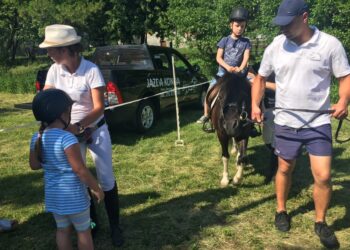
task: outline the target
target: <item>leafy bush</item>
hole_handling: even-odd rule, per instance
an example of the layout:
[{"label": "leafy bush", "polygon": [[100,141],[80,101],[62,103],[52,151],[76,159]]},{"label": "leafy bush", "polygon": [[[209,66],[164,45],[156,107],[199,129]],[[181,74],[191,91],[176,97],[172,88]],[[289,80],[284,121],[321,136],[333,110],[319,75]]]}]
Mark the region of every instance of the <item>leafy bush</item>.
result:
[{"label": "leafy bush", "polygon": [[216,74],[218,65],[215,58],[217,54],[213,54],[212,58],[210,59],[206,59],[202,56],[201,55],[199,50],[194,48],[179,48],[181,49],[176,49],[181,52],[192,65],[196,64],[200,66],[201,72],[202,73],[209,79],[210,79]]},{"label": "leafy bush", "polygon": [[338,94],[339,86],[339,82],[334,79],[333,78],[331,85],[330,91],[330,95],[331,103],[336,103],[338,101],[339,97],[339,92]]},{"label": "leafy bush", "polygon": [[49,66],[46,64],[33,64],[28,66],[19,66],[11,68],[0,68],[0,87],[1,85],[0,92],[17,93],[35,93],[35,86],[36,74],[38,70]]}]

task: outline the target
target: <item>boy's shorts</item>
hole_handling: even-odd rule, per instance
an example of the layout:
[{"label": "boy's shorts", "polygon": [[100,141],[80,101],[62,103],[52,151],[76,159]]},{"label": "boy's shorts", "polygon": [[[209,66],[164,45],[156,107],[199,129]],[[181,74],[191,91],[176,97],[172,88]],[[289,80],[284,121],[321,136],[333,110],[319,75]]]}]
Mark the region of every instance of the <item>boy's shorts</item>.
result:
[{"label": "boy's shorts", "polygon": [[209,83],[208,92],[217,82],[218,81],[214,78],[212,78]]},{"label": "boy's shorts", "polygon": [[332,138],[331,125],[329,124],[322,125],[318,127],[312,128],[305,128],[299,129],[291,128],[287,126],[282,126],[275,124],[275,154],[282,158],[287,160],[291,160],[295,159],[299,156],[301,152],[302,146],[304,146],[309,154],[316,156],[332,156]]},{"label": "boy's shorts", "polygon": [[69,227],[72,223],[77,232],[82,232],[88,230],[90,227],[91,220],[90,217],[90,208],[88,208],[88,209],[82,212],[74,214],[66,215],[61,215],[54,213],[53,213],[56,223],[58,229],[61,229]]}]

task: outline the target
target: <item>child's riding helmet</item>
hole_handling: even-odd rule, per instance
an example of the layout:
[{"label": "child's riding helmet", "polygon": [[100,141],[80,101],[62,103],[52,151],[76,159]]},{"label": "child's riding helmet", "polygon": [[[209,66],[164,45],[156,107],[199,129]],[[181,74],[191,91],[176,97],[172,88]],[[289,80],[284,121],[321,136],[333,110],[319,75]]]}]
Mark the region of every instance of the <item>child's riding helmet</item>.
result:
[{"label": "child's riding helmet", "polygon": [[231,13],[229,19],[230,17],[230,22],[235,21],[247,21],[248,19],[248,10],[242,7],[238,7],[238,8],[233,9]]},{"label": "child's riding helmet", "polygon": [[35,118],[38,121],[46,122],[48,124],[52,123],[52,122],[61,117],[61,115],[71,107],[74,102],[65,92],[59,89],[48,89],[43,91],[42,91],[35,96],[32,103],[32,110]]}]

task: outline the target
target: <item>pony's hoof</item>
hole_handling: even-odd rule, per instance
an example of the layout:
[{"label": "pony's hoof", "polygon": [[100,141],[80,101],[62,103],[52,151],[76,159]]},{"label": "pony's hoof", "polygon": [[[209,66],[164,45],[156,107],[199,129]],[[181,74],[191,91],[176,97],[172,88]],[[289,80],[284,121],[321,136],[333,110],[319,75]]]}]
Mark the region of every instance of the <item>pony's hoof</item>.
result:
[{"label": "pony's hoof", "polygon": [[237,151],[236,147],[233,147],[230,152],[231,154],[232,155],[237,153]]},{"label": "pony's hoof", "polygon": [[227,179],[222,179],[220,183],[220,186],[223,187],[227,187],[229,183],[229,180]]},{"label": "pony's hoof", "polygon": [[239,185],[240,184],[242,179],[240,178],[234,177],[233,180],[233,184],[235,185]]}]

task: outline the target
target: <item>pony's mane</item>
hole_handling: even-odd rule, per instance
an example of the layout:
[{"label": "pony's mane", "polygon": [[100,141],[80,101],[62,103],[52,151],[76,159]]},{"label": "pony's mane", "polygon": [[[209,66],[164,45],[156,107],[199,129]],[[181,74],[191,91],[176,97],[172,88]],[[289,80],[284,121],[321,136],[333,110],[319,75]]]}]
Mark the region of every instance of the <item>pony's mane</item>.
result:
[{"label": "pony's mane", "polygon": [[207,103],[208,103],[210,107],[212,103],[216,98],[218,94],[220,99],[224,100],[224,103],[234,101],[236,101],[242,98],[242,93],[246,93],[249,97],[250,99],[250,85],[246,79],[237,75],[233,74],[226,74],[217,80],[217,82],[214,87],[209,90],[207,94]]},{"label": "pony's mane", "polygon": [[221,78],[219,79],[218,83],[220,86],[220,96],[224,99],[228,99],[226,98],[230,99],[225,101],[225,102],[235,100],[237,101],[242,93],[246,93],[249,94],[250,92],[250,86],[247,81],[246,78],[238,76],[239,75],[233,74],[226,74]]}]

